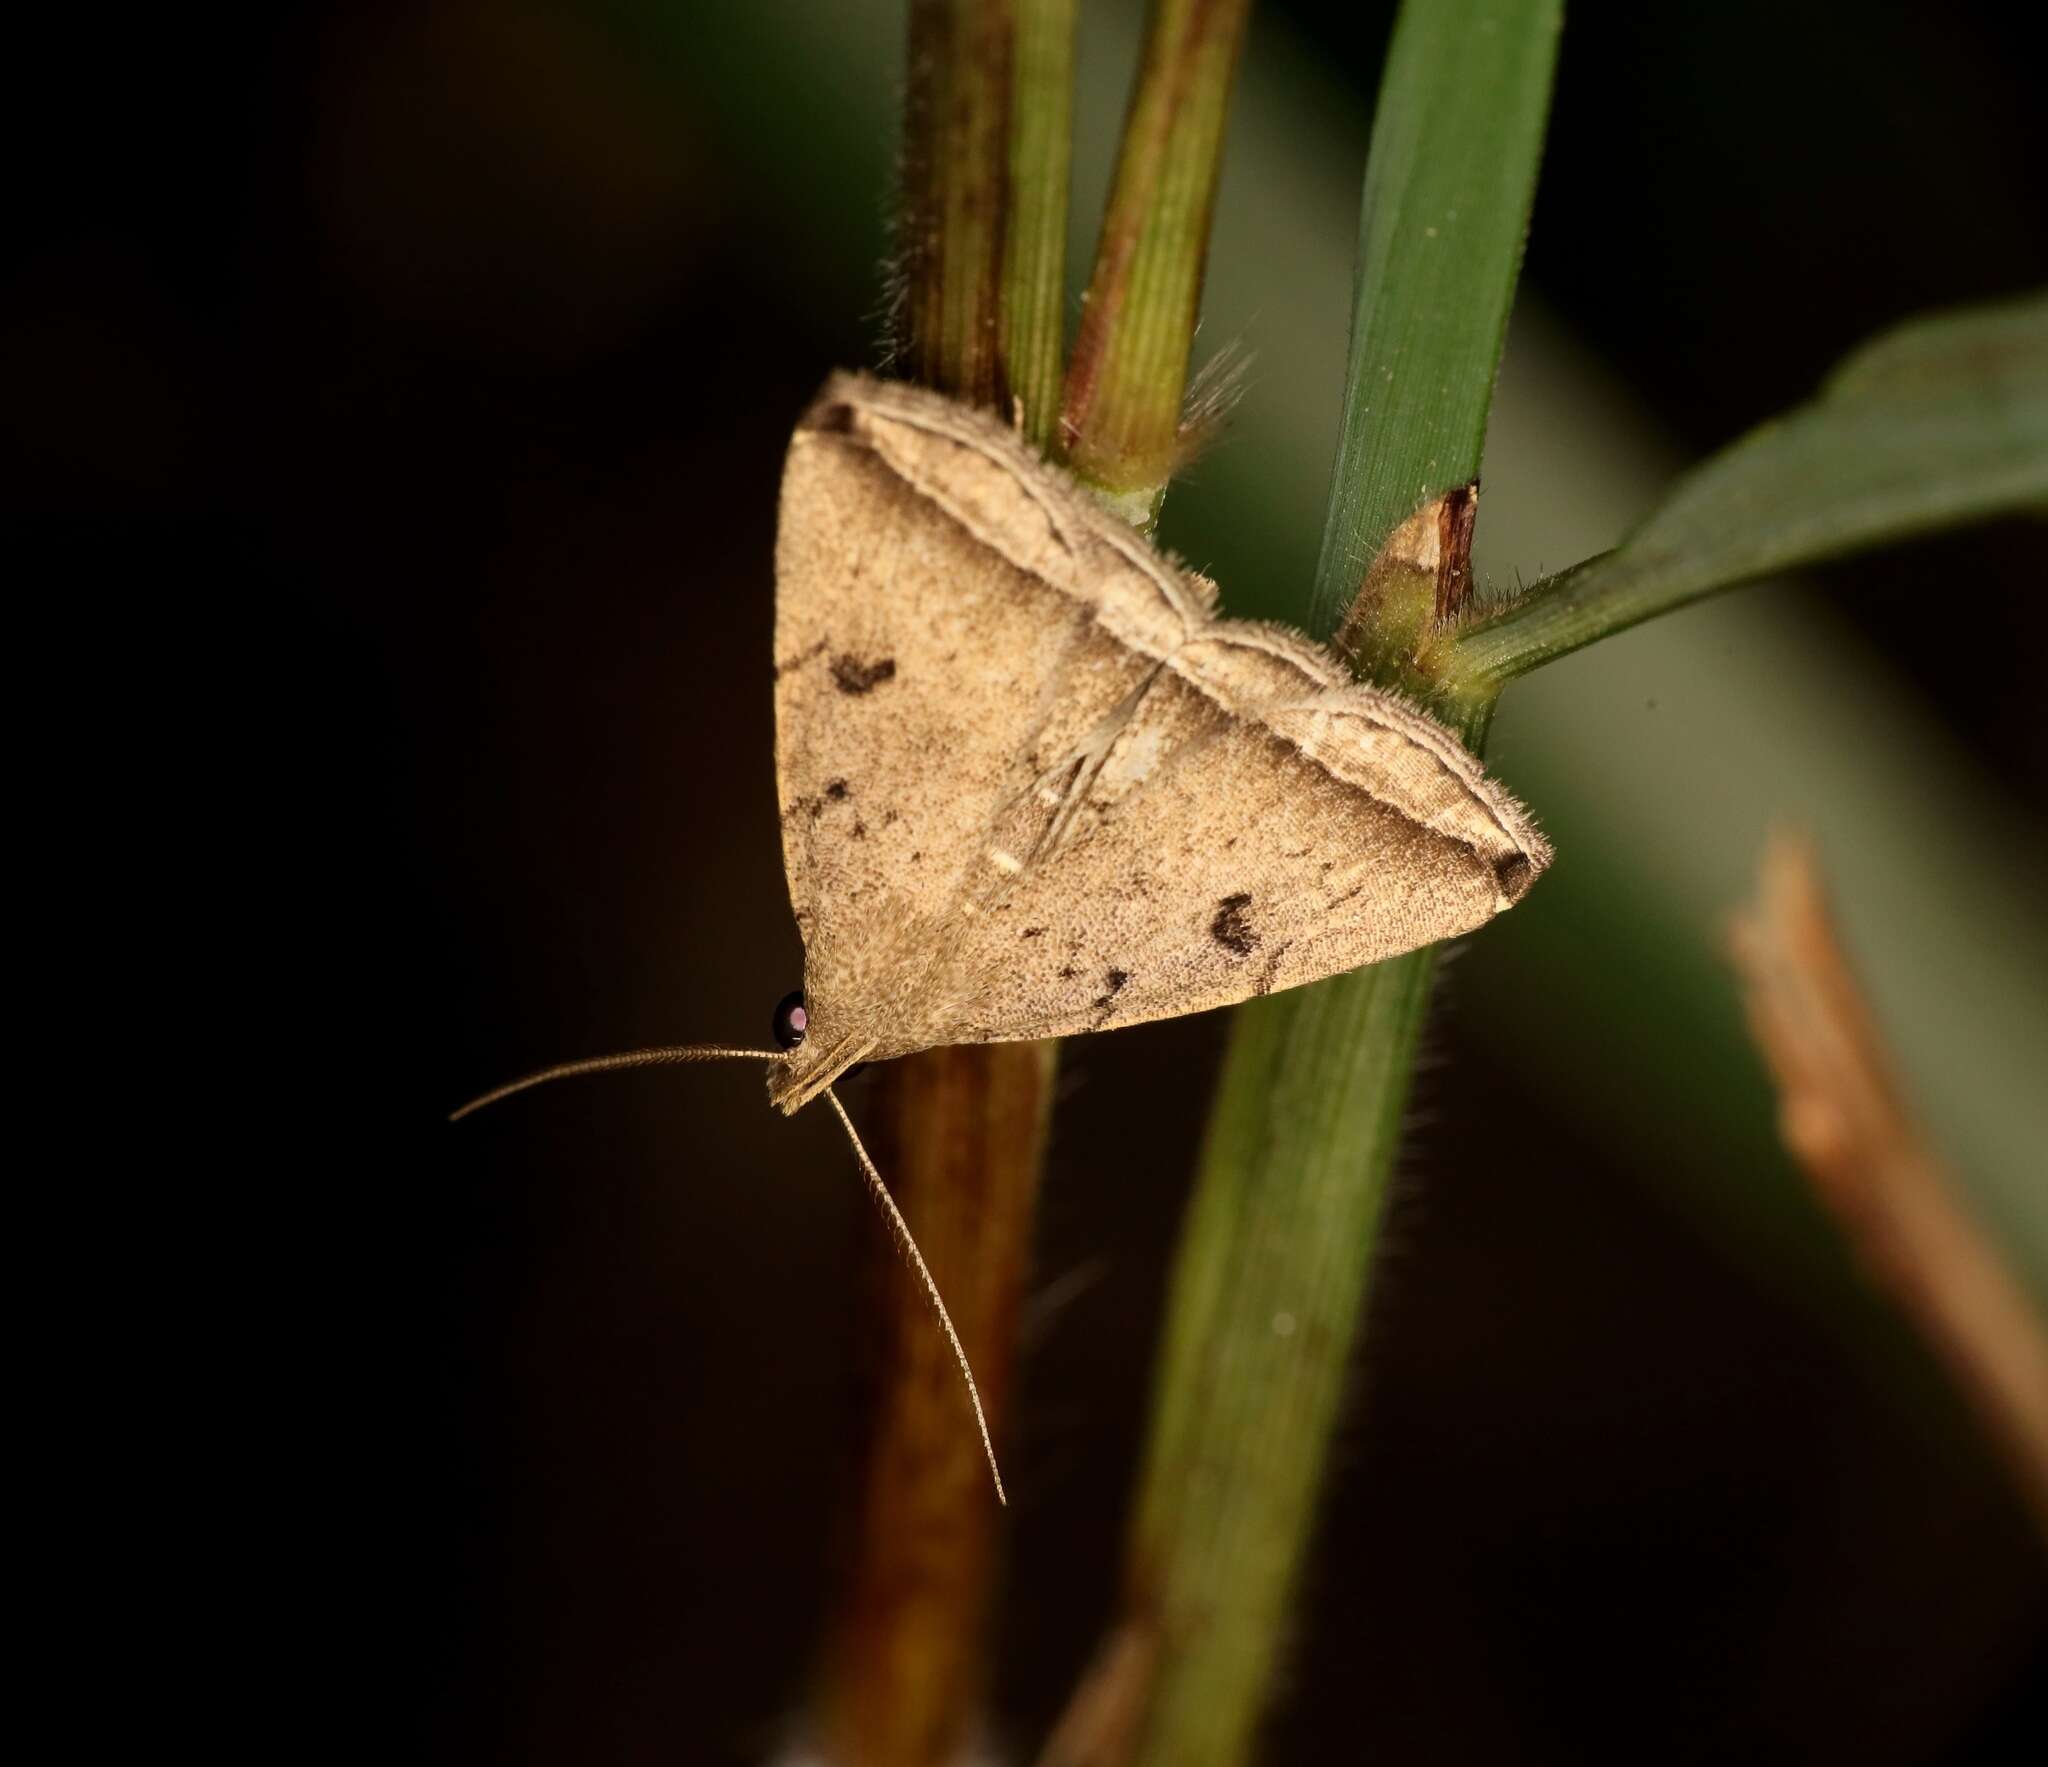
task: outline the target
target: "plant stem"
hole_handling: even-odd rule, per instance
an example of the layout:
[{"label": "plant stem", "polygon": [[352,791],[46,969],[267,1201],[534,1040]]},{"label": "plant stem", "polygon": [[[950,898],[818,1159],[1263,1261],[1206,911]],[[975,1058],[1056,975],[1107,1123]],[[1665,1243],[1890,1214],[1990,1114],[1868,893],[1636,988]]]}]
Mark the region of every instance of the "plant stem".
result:
[{"label": "plant stem", "polygon": [[1179,456],[1182,408],[1200,299],[1225,126],[1250,0],[1153,0],[1140,64],[1066,387],[1062,427],[1063,451],[1071,470],[1136,527],[1149,532]]},{"label": "plant stem", "polygon": [[1326,1471],[1326,1447],[1338,1418],[1435,957],[1424,950],[1321,987],[1254,1004],[1237,1015],[1173,1283],[1168,1340],[1132,1549],[1133,1606],[1154,1616],[1162,1661],[1137,1762],[1207,1763],[1245,1760],[1265,1704]]},{"label": "plant stem", "polygon": [[[1126,1575],[1125,1609],[1093,1683],[1076,1699],[1049,1760],[1158,1767],[1229,1767],[1252,1752],[1313,1524],[1369,1275],[1436,955],[1430,949],[1238,1009],[1170,1294],[1160,1375]],[[1318,580],[1305,600],[1310,630],[1327,636],[1365,584],[1399,580],[1374,568],[1389,540],[1422,507],[1443,498],[1447,532],[1470,524],[1448,497],[1473,481],[1541,145],[1559,17],[1553,0],[1411,0],[1400,13],[1383,81],[1366,182],[1344,428]],[[1440,630],[1441,603],[1429,602],[1420,617],[1367,605],[1351,629],[1391,682],[1403,681]],[[1465,707],[1459,734],[1476,749],[1490,720],[1491,700]],[[1431,572],[1426,592],[1435,598],[1449,579]]]},{"label": "plant stem", "polygon": [[[1042,445],[1054,427],[1060,367],[1075,0],[913,0],[910,19],[898,324],[899,366],[920,383],[1015,418]],[[948,1344],[881,1233],[871,1239],[878,1333],[874,1407],[861,1476],[851,1571],[826,1632],[810,1711],[818,1745],[839,1767],[944,1767],[973,1747],[986,1680],[984,1642],[998,1565],[998,1508]],[[861,1107],[874,1157],[946,1298],[999,1448],[1015,1349],[1016,1310],[1029,1265],[1055,1046],[1050,1043],[938,1048],[878,1067]]]},{"label": "plant stem", "polygon": [[1009,227],[1000,315],[1002,350],[1016,417],[1026,439],[1042,453],[1050,453],[1056,442],[1065,348],[1065,276],[1077,0],[1013,0],[1014,18]]},{"label": "plant stem", "polygon": [[[960,1759],[973,1742],[986,1680],[985,1628],[999,1562],[1000,1515],[949,1345],[934,1324],[922,1293],[879,1233],[870,1263],[871,1316],[878,1319],[870,1428],[852,1569],[836,1603],[811,1712],[825,1757],[843,1767],[934,1767]],[[952,1312],[998,1442],[1007,1408],[1018,1308],[1027,1275],[1055,1045],[1038,1043],[938,1048],[878,1069],[862,1114],[873,1157],[890,1181]]]},{"label": "plant stem", "polygon": [[1006,84],[1002,76],[1008,37],[1007,7],[964,0],[911,0],[899,243],[901,253],[900,366],[909,378],[978,405],[999,407],[1002,401],[997,310],[1000,289],[1009,134]]},{"label": "plant stem", "polygon": [[1064,265],[1070,151],[1075,0],[913,0],[910,17],[900,244],[899,339],[903,369],[911,380],[1007,415],[1021,402],[1028,432],[1042,443],[1051,430],[1063,347]]}]

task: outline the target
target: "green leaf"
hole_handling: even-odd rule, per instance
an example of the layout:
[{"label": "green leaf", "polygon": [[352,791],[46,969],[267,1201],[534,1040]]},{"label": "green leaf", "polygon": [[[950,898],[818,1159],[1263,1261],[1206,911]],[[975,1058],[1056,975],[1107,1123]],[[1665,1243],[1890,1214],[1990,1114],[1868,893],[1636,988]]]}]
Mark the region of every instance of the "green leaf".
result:
[{"label": "green leaf", "polygon": [[1550,93],[1559,21],[1557,4],[1465,0],[1402,8],[1384,72],[1365,179],[1343,421],[1322,550],[1306,623],[1319,637],[1335,630],[1382,545],[1398,524],[1436,494],[1477,480],[1493,385],[1521,257]]},{"label": "green leaf", "polygon": [[1501,611],[1474,621],[1441,647],[1429,666],[1453,697],[1484,701],[1508,678],[1717,589],[1878,544],[2009,511],[2048,508],[2048,300],[2035,299],[1914,322],[1884,335],[1848,358],[1813,402],[1762,426],[1687,475],[1621,546],[1538,584]]}]

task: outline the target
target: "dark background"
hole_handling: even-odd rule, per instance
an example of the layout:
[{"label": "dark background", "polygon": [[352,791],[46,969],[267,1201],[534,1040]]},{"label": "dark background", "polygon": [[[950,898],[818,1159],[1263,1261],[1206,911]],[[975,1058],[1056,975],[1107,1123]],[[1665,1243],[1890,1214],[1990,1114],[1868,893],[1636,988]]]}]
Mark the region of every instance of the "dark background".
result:
[{"label": "dark background", "polygon": [[[17,251],[0,299],[20,693],[31,731],[23,787],[50,909],[24,927],[25,965],[52,964],[48,1043],[111,1051],[142,1078],[69,1114],[56,1334],[90,1375],[54,1390],[87,1505],[63,1602],[127,1685],[160,1676],[166,1711],[256,1713],[288,1757],[355,1733],[438,1761],[759,1759],[799,1698],[853,1419],[854,1247],[870,1228],[829,1123],[772,1119],[749,1071],[712,1069],[564,1090],[451,1134],[438,1114],[470,1090],[559,1054],[692,1037],[750,1040],[801,967],[778,875],[765,678],[774,479],[790,420],[828,366],[873,359],[873,313],[818,294],[727,137],[661,112],[615,36],[571,7],[474,3],[85,26],[30,40],[17,63]],[[1923,1439],[1798,1315],[1715,1256],[1460,1037],[1455,972],[1432,1036],[1370,1340],[1271,1759],[2003,1762],[2048,1741],[2047,1603],[2037,1542],[1965,1427]],[[1574,10],[1526,279],[1695,451],[1796,400],[1858,338],[1917,309],[2021,292],[2048,273],[2038,76],[1997,7],[1777,3]],[[1161,1285],[1197,1123],[1144,1101],[1199,1095],[1218,1027],[1200,1020],[1071,1047],[1064,1063],[1027,1380],[1011,1455],[1017,1541],[995,1702],[1007,1735],[1035,1740],[1086,1657],[1110,1593]],[[2040,533],[2010,523],[1817,573],[1820,591],[2027,804],[2042,807]],[[1370,101],[1388,13],[1276,4]]]}]

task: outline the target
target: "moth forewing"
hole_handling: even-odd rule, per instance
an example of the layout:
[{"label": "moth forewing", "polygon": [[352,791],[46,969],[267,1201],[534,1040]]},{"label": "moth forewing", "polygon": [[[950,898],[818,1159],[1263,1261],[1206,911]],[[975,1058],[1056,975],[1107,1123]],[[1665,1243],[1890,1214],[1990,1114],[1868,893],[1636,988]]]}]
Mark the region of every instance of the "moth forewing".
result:
[{"label": "moth forewing", "polygon": [[[993,419],[917,388],[846,375],[832,379],[796,430],[785,476],[777,565],[777,765],[785,860],[806,954],[806,994],[822,1050],[859,1047],[872,1060],[942,1043],[1059,1036],[1192,1012],[1316,980],[1474,929],[1523,894],[1550,854],[1527,816],[1450,733],[1409,704],[1354,682],[1334,656],[1285,628],[1216,618],[1210,584],[1157,553]],[[801,1064],[776,1082],[783,1101],[807,1092]]]}]

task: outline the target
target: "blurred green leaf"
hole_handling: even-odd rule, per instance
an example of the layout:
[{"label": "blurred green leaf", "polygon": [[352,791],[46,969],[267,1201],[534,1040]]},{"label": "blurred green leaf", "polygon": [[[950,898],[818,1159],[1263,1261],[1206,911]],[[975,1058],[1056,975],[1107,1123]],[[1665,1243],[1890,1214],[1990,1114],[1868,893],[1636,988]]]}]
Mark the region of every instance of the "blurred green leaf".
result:
[{"label": "blurred green leaf", "polygon": [[1454,697],[1483,701],[1513,676],[1712,591],[1876,544],[2020,509],[2048,507],[2048,298],[1915,321],[1874,340],[1846,360],[1813,402],[1764,425],[1685,476],[1621,546],[1536,585],[1503,610],[1472,622],[1441,648],[1429,666]]}]

